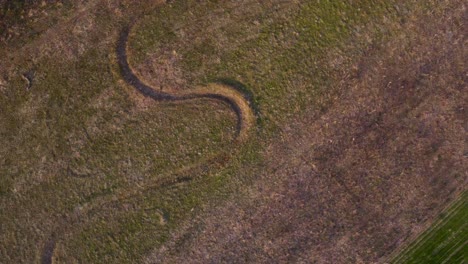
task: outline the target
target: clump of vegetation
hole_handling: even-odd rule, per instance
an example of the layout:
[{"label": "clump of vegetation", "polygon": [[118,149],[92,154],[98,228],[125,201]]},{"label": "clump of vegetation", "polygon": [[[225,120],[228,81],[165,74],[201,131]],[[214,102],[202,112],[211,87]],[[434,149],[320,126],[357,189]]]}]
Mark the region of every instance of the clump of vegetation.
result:
[{"label": "clump of vegetation", "polygon": [[58,22],[62,16],[66,16],[67,12],[71,10],[73,6],[79,3],[81,1],[45,0],[0,0],[0,47],[7,47],[11,45],[22,45],[27,43],[32,39],[38,36],[46,30]]}]

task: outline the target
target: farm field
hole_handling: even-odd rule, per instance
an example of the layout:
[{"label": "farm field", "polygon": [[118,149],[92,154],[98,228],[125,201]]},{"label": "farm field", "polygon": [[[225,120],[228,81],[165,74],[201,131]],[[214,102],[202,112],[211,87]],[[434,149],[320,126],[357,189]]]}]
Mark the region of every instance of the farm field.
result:
[{"label": "farm field", "polygon": [[273,0],[177,1],[141,0],[18,1],[0,0],[0,263],[418,263],[466,263],[467,120],[467,11],[465,1],[399,1],[331,1]]}]

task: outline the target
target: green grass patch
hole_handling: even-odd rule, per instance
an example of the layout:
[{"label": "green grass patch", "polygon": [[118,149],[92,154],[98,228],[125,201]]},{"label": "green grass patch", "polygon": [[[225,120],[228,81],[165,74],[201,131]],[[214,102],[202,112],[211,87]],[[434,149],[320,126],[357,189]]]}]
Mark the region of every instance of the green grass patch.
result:
[{"label": "green grass patch", "polygon": [[439,218],[413,242],[393,259],[390,263],[449,263],[453,264],[458,263],[466,263],[468,260],[468,206],[468,192],[464,192],[447,210],[440,214]]}]

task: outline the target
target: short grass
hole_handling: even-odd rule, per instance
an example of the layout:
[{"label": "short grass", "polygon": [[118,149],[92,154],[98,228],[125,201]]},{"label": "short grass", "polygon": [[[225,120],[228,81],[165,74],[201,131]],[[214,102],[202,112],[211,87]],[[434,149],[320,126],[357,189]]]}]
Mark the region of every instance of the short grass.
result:
[{"label": "short grass", "polygon": [[393,259],[390,261],[393,263],[465,263],[468,261],[468,228],[467,224],[468,214],[468,193],[464,192],[447,210],[440,214],[439,219],[434,223],[413,242]]}]

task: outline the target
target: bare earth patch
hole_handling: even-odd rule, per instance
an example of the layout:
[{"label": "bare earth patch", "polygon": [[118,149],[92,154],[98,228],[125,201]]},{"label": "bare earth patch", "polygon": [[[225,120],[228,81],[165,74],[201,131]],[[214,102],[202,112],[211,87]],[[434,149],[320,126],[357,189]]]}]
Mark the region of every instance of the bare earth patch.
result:
[{"label": "bare earth patch", "polygon": [[364,56],[356,60],[355,67],[340,72],[342,86],[338,90],[342,91],[325,112],[309,112],[283,128],[282,134],[266,153],[267,165],[246,198],[227,202],[216,208],[208,210],[196,220],[191,219],[166,245],[149,256],[146,262],[203,263],[245,262],[358,263],[370,263],[382,261],[411,236],[420,232],[442,208],[467,186],[466,144],[467,103],[466,34],[463,25],[467,22],[466,6],[459,1],[435,14],[418,15],[394,26],[397,33],[384,43],[372,46]]}]

